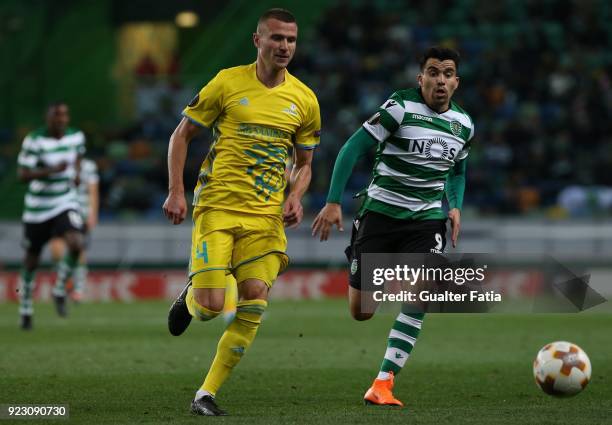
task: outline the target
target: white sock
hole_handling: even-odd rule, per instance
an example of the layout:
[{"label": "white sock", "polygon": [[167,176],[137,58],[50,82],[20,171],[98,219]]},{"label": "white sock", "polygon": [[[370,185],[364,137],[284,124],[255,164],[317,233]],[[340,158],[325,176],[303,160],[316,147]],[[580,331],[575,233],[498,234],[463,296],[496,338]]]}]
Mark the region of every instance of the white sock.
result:
[{"label": "white sock", "polygon": [[382,380],[389,380],[390,378],[390,374],[387,372],[381,372],[383,371],[379,372],[377,378],[375,379]]},{"label": "white sock", "polygon": [[214,398],[214,397],[212,394],[207,391],[200,389],[198,389],[195,396],[195,400],[197,400],[205,396],[210,396]]},{"label": "white sock", "polygon": [[73,272],[73,276],[74,292],[83,292],[86,282],[88,271],[88,267],[84,264],[77,264]]}]

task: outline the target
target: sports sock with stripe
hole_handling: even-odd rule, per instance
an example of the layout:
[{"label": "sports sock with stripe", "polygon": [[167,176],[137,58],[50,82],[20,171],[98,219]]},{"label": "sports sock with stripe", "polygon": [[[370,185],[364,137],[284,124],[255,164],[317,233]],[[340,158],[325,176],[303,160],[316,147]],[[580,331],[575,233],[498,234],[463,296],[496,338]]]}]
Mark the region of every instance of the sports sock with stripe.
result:
[{"label": "sports sock with stripe", "polygon": [[73,274],[74,291],[76,292],[83,293],[86,283],[88,272],[88,268],[86,264],[79,263],[75,268]]},{"label": "sports sock with stripe", "polygon": [[223,383],[225,382],[232,370],[239,362],[246,351],[254,339],[261,321],[261,318],[267,306],[267,301],[259,299],[253,300],[245,300],[237,303],[237,309],[235,318],[229,325],[219,341],[216,354],[212,364],[200,390],[206,391],[214,396]]},{"label": "sports sock with stripe", "polygon": [[418,313],[408,312],[408,310],[402,309],[395,321],[389,334],[386,352],[383,360],[380,369],[377,379],[389,379],[389,373],[392,372],[396,376],[401,370],[409,357],[419,335],[424,317],[424,313]]},{"label": "sports sock with stripe", "polygon": [[79,253],[74,253],[68,252],[61,261],[57,264],[57,272],[56,281],[52,292],[54,296],[62,297],[66,295],[66,291],[65,287],[68,280],[72,275],[73,271],[76,266],[78,262]]},{"label": "sports sock with stripe", "polygon": [[20,275],[19,296],[20,300],[19,313],[22,315],[33,315],[33,298],[34,282],[35,272],[22,269]]}]

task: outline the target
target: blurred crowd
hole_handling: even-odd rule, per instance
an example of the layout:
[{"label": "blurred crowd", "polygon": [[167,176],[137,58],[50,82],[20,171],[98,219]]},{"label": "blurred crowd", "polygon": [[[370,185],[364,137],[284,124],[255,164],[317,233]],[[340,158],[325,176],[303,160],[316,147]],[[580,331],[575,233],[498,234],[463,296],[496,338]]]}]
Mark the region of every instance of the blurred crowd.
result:
[{"label": "blurred crowd", "polygon": [[[309,85],[319,97],[323,123],[321,145],[315,154],[312,186],[304,202],[306,211],[314,214],[324,203],[334,161],[342,144],[393,91],[415,86],[420,52],[434,43],[457,48],[463,56],[458,70],[462,81],[454,99],[471,114],[477,130],[469,160],[465,208],[470,213],[482,215],[536,215],[554,218],[609,215],[612,210],[612,53],[612,3],[605,0],[538,0],[524,1],[502,0],[494,2],[467,0],[431,2],[378,1],[355,6],[355,2],[340,2],[323,13],[315,29],[301,32],[296,57],[289,70]],[[160,208],[166,193],[166,150],[169,137],[180,118],[181,106],[188,102],[197,88],[184,89],[176,78],[180,66],[177,58],[171,78],[157,78],[154,64],[143,62],[136,71],[139,82],[136,94],[137,121],[134,126],[90,135],[90,156],[97,161],[101,173],[102,217],[144,216],[160,220]],[[373,154],[359,162],[346,190],[344,206],[349,213],[358,206],[351,196],[369,183]],[[185,182],[192,187],[208,147],[210,135],[206,132],[190,145]]]},{"label": "blurred crowd", "polygon": [[[612,161],[612,49],[612,3],[605,1],[486,1],[460,0],[444,2],[369,2],[358,8],[342,2],[327,11],[311,39],[301,41],[294,70],[316,90],[321,105],[324,125],[322,144],[316,155],[317,163],[313,193],[315,205],[322,202],[334,159],[343,142],[395,90],[415,86],[419,54],[431,44],[440,44],[458,49],[464,58],[459,67],[461,82],[455,98],[474,118],[476,135],[468,165],[466,208],[481,214],[535,214],[559,217],[611,213]],[[359,170],[350,183],[352,192],[358,192],[370,179],[371,157],[359,164]]]}]

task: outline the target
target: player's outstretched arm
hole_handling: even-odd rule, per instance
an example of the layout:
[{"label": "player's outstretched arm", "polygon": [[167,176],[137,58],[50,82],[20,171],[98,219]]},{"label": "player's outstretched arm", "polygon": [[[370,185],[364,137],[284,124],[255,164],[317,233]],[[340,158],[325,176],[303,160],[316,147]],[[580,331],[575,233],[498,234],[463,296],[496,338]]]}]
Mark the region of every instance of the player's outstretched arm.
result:
[{"label": "player's outstretched arm", "polygon": [[168,170],[169,182],[168,195],[162,207],[164,214],[172,224],[179,224],[185,219],[187,212],[186,202],[184,192],[183,173],[188,146],[193,137],[199,132],[200,127],[190,121],[186,118],[183,118],[173,133],[170,139],[168,153]]},{"label": "player's outstretched arm", "polygon": [[340,150],[335,163],[326,205],[319,213],[312,224],[312,235],[315,237],[320,234],[320,240],[323,241],[327,240],[332,226],[336,225],[339,230],[343,232],[342,223],[341,198],[349,178],[358,159],[374,146],[376,142],[372,136],[361,127],[349,139]]},{"label": "player's outstretched arm", "polygon": [[311,167],[314,150],[307,150],[296,147],[295,152],[294,164],[289,177],[290,187],[290,192],[283,206],[283,219],[286,227],[291,228],[297,227],[303,219],[303,209],[301,200],[308,188],[311,180],[312,171]]}]

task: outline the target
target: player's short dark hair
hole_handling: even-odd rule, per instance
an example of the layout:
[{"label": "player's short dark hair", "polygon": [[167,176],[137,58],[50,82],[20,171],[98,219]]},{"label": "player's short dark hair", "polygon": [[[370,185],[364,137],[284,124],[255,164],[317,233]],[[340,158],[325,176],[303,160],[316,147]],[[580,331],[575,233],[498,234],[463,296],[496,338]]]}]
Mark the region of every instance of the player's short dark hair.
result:
[{"label": "player's short dark hair", "polygon": [[281,8],[271,8],[262,14],[259,19],[257,24],[258,26],[264,22],[269,19],[276,19],[283,22],[290,23],[296,23],[295,17],[292,13],[285,9]]},{"label": "player's short dark hair", "polygon": [[433,46],[426,50],[423,54],[420,60],[420,69],[424,71],[424,67],[428,59],[433,58],[437,59],[441,61],[448,60],[454,61],[457,72],[459,68],[460,56],[459,52],[454,49],[445,47],[437,46]]}]

